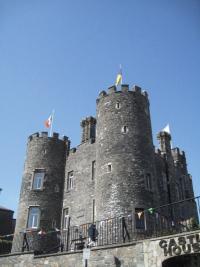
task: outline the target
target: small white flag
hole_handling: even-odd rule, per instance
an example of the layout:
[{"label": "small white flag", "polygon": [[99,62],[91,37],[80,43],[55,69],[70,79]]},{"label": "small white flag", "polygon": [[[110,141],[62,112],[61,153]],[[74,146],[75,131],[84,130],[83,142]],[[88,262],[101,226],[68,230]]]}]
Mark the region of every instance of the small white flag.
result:
[{"label": "small white flag", "polygon": [[168,123],[162,131],[167,133],[170,134],[170,128]]}]

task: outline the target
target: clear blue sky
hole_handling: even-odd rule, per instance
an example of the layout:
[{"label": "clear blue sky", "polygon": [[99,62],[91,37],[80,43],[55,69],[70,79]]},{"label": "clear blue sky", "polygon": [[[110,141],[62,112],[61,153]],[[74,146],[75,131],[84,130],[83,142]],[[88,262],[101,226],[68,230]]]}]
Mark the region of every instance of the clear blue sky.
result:
[{"label": "clear blue sky", "polygon": [[199,166],[200,150],[200,33],[200,1],[196,0],[96,0],[20,0],[0,0],[0,111],[1,121],[0,150],[0,187],[4,188],[0,196],[0,204],[16,211],[18,201],[26,149],[27,137],[34,132],[45,130],[43,122],[55,107],[55,119],[54,130],[62,135],[66,135],[70,137],[73,147],[80,143],[80,120],[86,116],[95,115],[96,101],[99,91],[113,85],[120,63],[122,64],[124,83],[137,84],[148,91],[150,98],[153,133],[156,146],[156,133],[170,122],[174,147],[178,146],[186,152],[189,170],[192,175],[196,195],[200,194]]}]

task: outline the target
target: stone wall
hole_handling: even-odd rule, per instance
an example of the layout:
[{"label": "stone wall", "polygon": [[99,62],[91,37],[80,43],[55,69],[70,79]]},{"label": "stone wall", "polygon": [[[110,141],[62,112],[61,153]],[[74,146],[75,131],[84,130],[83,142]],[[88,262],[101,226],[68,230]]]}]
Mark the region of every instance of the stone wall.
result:
[{"label": "stone wall", "polygon": [[[133,244],[128,246],[118,247],[109,247],[102,249],[93,249],[91,252],[90,258],[88,261],[88,267],[143,267],[144,260],[143,249],[143,243]],[[33,256],[33,254],[29,254],[19,255],[21,254],[11,256],[11,255],[3,257],[0,256],[0,267],[41,267],[45,266],[50,267],[65,267],[63,266],[72,267],[84,267],[85,265],[83,259],[83,252],[74,252],[70,253],[65,254],[65,253],[54,255],[48,255],[47,257],[43,256]]]},{"label": "stone wall", "polygon": [[[95,187],[97,218],[100,220],[126,214],[133,212],[135,208],[144,209],[148,207],[157,206],[153,199],[157,194],[155,171],[154,150],[153,146],[150,115],[149,110],[149,102],[146,92],[141,92],[141,88],[135,86],[132,90],[128,91],[128,86],[123,85],[121,91],[117,91],[115,86],[109,88],[107,94],[105,91],[101,92],[97,101],[97,120],[96,139],[97,177]],[[150,180],[147,185],[147,174]]]},{"label": "stone wall", "polygon": [[[162,267],[162,263],[167,259],[172,259],[176,256],[194,255],[195,254],[200,256],[200,230],[197,231],[189,232],[176,235],[167,236],[153,239],[145,240],[139,242],[123,244],[116,246],[110,246],[98,248],[92,248],[88,262],[88,267]],[[0,256],[0,267],[40,267],[44,266],[53,267],[81,267],[85,266],[83,260],[83,251],[78,252],[60,253],[50,255],[36,256],[34,258],[33,254],[20,254]],[[200,265],[187,265],[191,267]]]},{"label": "stone wall", "polygon": [[[96,144],[88,141],[78,146],[76,150],[71,150],[68,157],[66,161],[65,178],[64,192],[63,203],[63,209],[69,208],[69,215],[71,219],[71,225],[78,225],[90,222],[92,222],[93,218],[93,200],[95,200],[94,191],[95,177],[92,177],[92,162],[96,160]],[[73,182],[74,184],[72,189],[68,188],[68,176],[70,172],[73,172]]]}]

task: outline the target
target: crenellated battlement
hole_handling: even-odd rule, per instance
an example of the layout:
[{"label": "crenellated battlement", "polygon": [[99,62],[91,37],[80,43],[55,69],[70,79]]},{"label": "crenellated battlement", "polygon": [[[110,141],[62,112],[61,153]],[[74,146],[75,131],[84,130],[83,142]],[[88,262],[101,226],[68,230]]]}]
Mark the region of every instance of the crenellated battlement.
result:
[{"label": "crenellated battlement", "polygon": [[78,149],[74,147],[69,150],[69,155],[74,154],[75,154],[77,150]]},{"label": "crenellated battlement", "polygon": [[159,148],[155,148],[155,154],[160,155],[161,155],[161,150]]},{"label": "crenellated battlement", "polygon": [[183,157],[185,157],[185,152],[181,150],[177,147],[176,147],[172,149],[172,155],[174,155],[175,157],[175,155]]},{"label": "crenellated battlement", "polygon": [[117,93],[129,93],[138,95],[142,95],[143,96],[148,100],[148,93],[144,90],[140,89],[142,88],[136,85],[135,84],[131,90],[129,90],[129,85],[127,84],[122,84],[121,86],[121,90],[117,90],[117,87],[114,85],[108,88],[107,92],[104,90],[103,90],[100,92],[96,102],[97,102],[97,105],[101,99],[106,97],[112,94]]},{"label": "crenellated battlement", "polygon": [[96,124],[96,118],[95,118],[91,116],[84,118],[81,122],[81,126],[83,127],[88,124]]},{"label": "crenellated battlement", "polygon": [[62,136],[62,138],[59,138],[59,133],[55,133],[55,131],[52,136],[49,136],[48,132],[37,132],[33,134],[28,137],[28,140],[29,142],[36,139],[41,138],[45,138],[43,139],[50,138],[48,139],[58,140],[66,142],[70,142],[70,141],[67,136]]}]

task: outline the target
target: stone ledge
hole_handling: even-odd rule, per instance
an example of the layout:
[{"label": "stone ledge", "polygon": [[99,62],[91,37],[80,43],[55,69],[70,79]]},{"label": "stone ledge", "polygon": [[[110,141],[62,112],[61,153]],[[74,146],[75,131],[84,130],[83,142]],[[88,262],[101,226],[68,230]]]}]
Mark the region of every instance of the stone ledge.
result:
[{"label": "stone ledge", "polygon": [[5,257],[16,256],[20,255],[33,254],[33,252],[28,252],[30,251],[26,252],[19,252],[13,253],[1,254],[0,257]]}]

